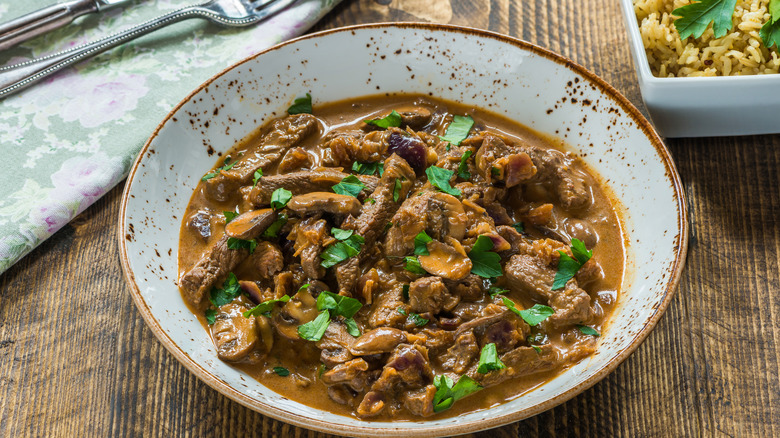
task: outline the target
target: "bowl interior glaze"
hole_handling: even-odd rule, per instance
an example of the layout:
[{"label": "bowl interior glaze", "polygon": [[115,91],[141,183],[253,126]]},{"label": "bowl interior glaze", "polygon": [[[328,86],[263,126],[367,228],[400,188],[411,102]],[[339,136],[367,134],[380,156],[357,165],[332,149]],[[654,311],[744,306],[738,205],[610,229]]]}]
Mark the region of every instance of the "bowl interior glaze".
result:
[{"label": "bowl interior glaze", "polygon": [[[194,374],[223,394],[261,413],[307,428],[353,436],[419,436],[454,435],[490,428],[525,418],[562,403],[597,382],[624,360],[648,334],[670,301],[678,281],[687,245],[686,216],[679,178],[666,148],[650,125],[630,103],[606,83],[570,61],[536,46],[505,36],[462,27],[418,24],[381,24],[338,29],[311,35],[277,46],[225,70],[194,91],[166,117],[148,141],[129,175],[120,215],[119,239],[122,263],[133,298],[146,322],[165,347]],[[505,404],[453,418],[406,422],[366,422],[317,410],[282,397],[245,374],[219,360],[206,333],[182,301],[176,285],[178,241],[181,216],[200,177],[213,167],[219,153],[224,152],[269,118],[281,116],[292,101],[309,91],[315,103],[383,93],[420,93],[481,107],[518,121],[538,131],[562,139],[603,178],[623,207],[629,270],[618,305],[595,354],[544,385]]]}]

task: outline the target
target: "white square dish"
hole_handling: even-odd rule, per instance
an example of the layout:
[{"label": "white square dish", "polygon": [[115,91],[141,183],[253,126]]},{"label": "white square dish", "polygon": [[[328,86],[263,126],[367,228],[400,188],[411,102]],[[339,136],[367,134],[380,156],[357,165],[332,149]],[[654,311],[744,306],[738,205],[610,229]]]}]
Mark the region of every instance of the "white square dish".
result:
[{"label": "white square dish", "polygon": [[700,137],[780,133],[780,102],[770,98],[780,92],[780,75],[769,75],[710,77],[659,78],[652,74],[641,36],[632,0],[621,0],[621,6],[629,39],[630,47],[643,100],[651,116],[652,122],[660,134],[665,137]]}]

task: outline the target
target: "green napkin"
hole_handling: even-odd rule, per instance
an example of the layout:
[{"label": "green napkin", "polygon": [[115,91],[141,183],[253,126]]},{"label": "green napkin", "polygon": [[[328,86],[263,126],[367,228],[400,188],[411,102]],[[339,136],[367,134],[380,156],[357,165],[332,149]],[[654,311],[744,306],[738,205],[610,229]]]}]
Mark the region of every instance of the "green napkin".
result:
[{"label": "green napkin", "polygon": [[[0,101],[0,274],[80,213],[124,178],[141,147],[167,112],[197,86],[229,65],[287,39],[301,35],[341,0],[299,0],[294,6],[260,25],[239,29],[224,29],[201,20],[190,20],[170,26],[72,67],[20,93]],[[186,1],[158,0],[130,2],[126,7],[79,19],[74,23],[0,54],[0,63],[8,65],[73,47],[103,37],[190,4]],[[48,0],[0,3],[0,23],[48,5]]]}]

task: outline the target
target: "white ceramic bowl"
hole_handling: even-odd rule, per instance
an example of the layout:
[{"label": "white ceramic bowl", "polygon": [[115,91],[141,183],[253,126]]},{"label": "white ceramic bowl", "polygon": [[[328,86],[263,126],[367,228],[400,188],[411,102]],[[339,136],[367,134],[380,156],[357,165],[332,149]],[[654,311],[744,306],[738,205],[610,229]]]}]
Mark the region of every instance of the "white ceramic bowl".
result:
[{"label": "white ceramic bowl", "polygon": [[[622,362],[648,334],[670,301],[680,276],[687,245],[686,214],[679,178],[667,150],[642,114],[611,87],[573,62],[538,47],[503,35],[459,27],[417,24],[379,25],[339,29],[311,35],[271,48],[220,73],[192,93],[165,118],[144,147],[128,178],[120,215],[119,237],[122,264],[135,302],[154,334],[179,361],[213,388],[252,409],[299,426],[352,436],[416,436],[453,435],[491,428],[524,418],[556,406],[594,384]],[[539,131],[563,138],[602,176],[625,208],[623,218],[628,241],[628,271],[614,316],[602,336],[596,353],[543,386],[505,404],[454,418],[401,422],[366,422],[314,409],[282,397],[219,359],[206,333],[184,304],[176,287],[178,239],[181,215],[200,176],[213,166],[217,158],[213,151],[225,151],[263,122],[282,114],[295,97],[311,92],[316,103],[380,93],[423,93],[486,108],[519,121]]]},{"label": "white ceramic bowl", "polygon": [[658,132],[665,137],[702,137],[780,133],[780,101],[771,97],[780,94],[780,75],[754,75],[748,76],[660,78],[652,74],[641,36],[632,0],[620,0],[633,58],[642,97]]}]

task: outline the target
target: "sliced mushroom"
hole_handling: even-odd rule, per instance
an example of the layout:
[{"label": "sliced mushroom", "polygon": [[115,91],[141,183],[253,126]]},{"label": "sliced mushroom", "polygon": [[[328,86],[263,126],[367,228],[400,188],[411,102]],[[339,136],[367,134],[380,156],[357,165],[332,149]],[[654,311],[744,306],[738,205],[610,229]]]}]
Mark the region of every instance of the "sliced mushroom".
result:
[{"label": "sliced mushroom", "polygon": [[292,210],[301,215],[314,214],[322,212],[326,212],[334,214],[358,216],[362,206],[356,197],[334,193],[322,192],[312,192],[301,195],[295,196],[288,202],[287,207]]},{"label": "sliced mushroom", "polygon": [[300,290],[287,303],[274,313],[272,322],[279,333],[283,336],[289,339],[295,340],[299,339],[298,330],[298,326],[309,322],[315,319],[319,313],[316,306],[316,299],[306,290]]},{"label": "sliced mushroom", "polygon": [[230,237],[245,240],[251,240],[258,236],[276,220],[277,215],[275,211],[271,209],[261,209],[249,211],[240,215],[227,224],[225,228],[225,233]]},{"label": "sliced mushroom", "polygon": [[446,243],[435,241],[428,242],[427,247],[430,255],[420,255],[418,259],[423,269],[432,274],[438,276],[455,281],[465,278],[470,273],[472,266],[472,262],[467,256],[463,247],[457,240],[449,237]]},{"label": "sliced mushroom", "polygon": [[387,327],[381,327],[362,334],[355,342],[350,349],[351,353],[356,356],[361,356],[368,355],[391,352],[400,344],[407,341],[407,333],[399,329]]},{"label": "sliced mushroom", "polygon": [[261,335],[257,319],[253,317],[245,318],[242,313],[248,310],[245,306],[234,302],[221,306],[216,316],[216,321],[211,327],[212,336],[219,358],[225,361],[231,362],[258,363],[270,349],[270,344],[265,343],[266,337]]},{"label": "sliced mushroom", "polygon": [[462,240],[466,232],[467,218],[463,205],[458,199],[451,195],[440,192],[425,192],[419,196],[412,196],[404,202],[392,219],[393,226],[388,231],[385,241],[386,253],[392,256],[403,256],[409,254],[414,247],[414,239],[420,232],[425,231],[428,235],[437,240],[443,240],[447,236]]}]

